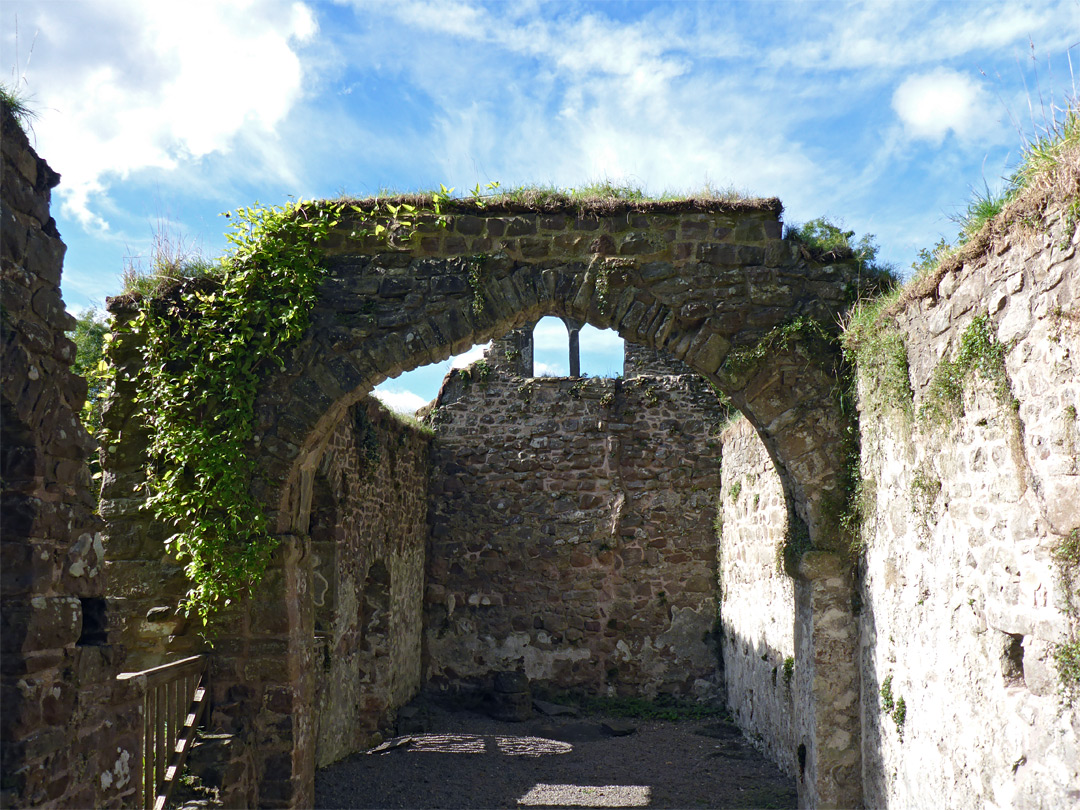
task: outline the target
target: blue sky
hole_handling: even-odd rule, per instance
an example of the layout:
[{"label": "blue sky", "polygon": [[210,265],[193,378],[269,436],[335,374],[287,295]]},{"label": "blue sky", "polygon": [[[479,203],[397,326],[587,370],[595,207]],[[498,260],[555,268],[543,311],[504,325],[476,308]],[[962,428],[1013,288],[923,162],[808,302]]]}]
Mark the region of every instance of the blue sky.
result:
[{"label": "blue sky", "polygon": [[[471,2],[444,0],[296,2],[5,0],[0,9],[5,80],[18,81],[40,113],[32,135],[37,149],[64,178],[54,194],[53,212],[68,248],[62,289],[69,308],[81,310],[119,292],[124,264],[146,262],[156,231],[192,250],[215,256],[224,246],[222,212],[252,203],[448,186],[464,191],[478,183],[575,185],[599,179],[635,184],[652,193],[716,187],[781,198],[790,224],[826,214],[860,234],[875,233],[884,259],[907,269],[920,249],[957,233],[951,219],[977,189],[999,187],[1052,99],[1060,104],[1075,85],[1069,60],[1080,74],[1080,0],[903,2]],[[395,405],[413,405],[433,396],[448,364],[386,382],[381,388]],[[617,341],[585,334],[586,370],[619,369]],[[544,325],[538,343],[566,343],[558,329]],[[563,354],[539,358],[556,373]]]}]

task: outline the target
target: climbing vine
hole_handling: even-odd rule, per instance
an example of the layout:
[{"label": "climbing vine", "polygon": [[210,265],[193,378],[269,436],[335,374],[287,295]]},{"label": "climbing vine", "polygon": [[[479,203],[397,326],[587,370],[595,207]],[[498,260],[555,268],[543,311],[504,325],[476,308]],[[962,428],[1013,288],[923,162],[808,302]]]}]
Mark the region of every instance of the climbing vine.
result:
[{"label": "climbing vine", "polygon": [[[822,511],[837,528],[836,542],[825,538],[822,547],[844,548],[855,555],[861,551],[859,540],[860,532],[870,498],[860,471],[860,447],[858,411],[856,407],[855,377],[850,356],[841,351],[838,338],[812,317],[801,316],[771,329],[756,343],[735,350],[728,354],[717,374],[734,383],[744,383],[769,358],[797,343],[814,356],[832,359],[832,373],[836,381],[833,390],[837,407],[845,418],[838,448],[841,462],[836,491],[827,495],[823,500]],[[794,576],[801,556],[815,547],[805,523],[794,514],[790,516],[787,532],[777,549],[776,558],[778,568]]]},{"label": "climbing vine", "polygon": [[474,315],[481,315],[484,309],[484,295],[483,288],[485,267],[490,257],[482,252],[467,258],[467,279],[472,295],[471,309]]},{"label": "climbing vine", "polygon": [[284,367],[286,352],[303,337],[323,274],[321,243],[346,215],[356,223],[351,238],[371,237],[394,248],[410,241],[421,217],[434,217],[436,224],[446,223],[440,207],[451,190],[443,189],[424,207],[380,201],[358,205],[346,202],[292,203],[282,206],[251,206],[230,214],[229,251],[209,275],[179,281],[156,296],[139,301],[136,317],[118,331],[134,333],[143,355],[143,364],[135,379],[137,413],[148,428],[147,508],[172,531],[166,545],[182,564],[192,585],[182,606],[205,624],[216,610],[229,604],[262,579],[275,545],[261,501],[252,493],[259,471],[249,445],[254,437],[255,403],[260,375],[273,366]]}]

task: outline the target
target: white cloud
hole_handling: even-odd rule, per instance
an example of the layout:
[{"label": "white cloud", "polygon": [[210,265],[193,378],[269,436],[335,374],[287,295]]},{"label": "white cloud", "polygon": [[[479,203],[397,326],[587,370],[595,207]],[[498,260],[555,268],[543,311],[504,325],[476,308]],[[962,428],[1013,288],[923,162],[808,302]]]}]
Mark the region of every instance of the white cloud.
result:
[{"label": "white cloud", "polygon": [[490,343],[474,346],[466,352],[455,356],[450,359],[450,368],[464,368],[485,356],[486,352],[490,347]]},{"label": "white cloud", "polygon": [[579,340],[582,351],[588,350],[598,352],[608,352],[617,357],[621,360],[624,344],[624,340],[618,333],[611,329],[599,329],[587,323],[581,329]]},{"label": "white cloud", "polygon": [[988,119],[986,94],[971,77],[944,67],[912,76],[902,82],[893,95],[892,106],[902,121],[907,132],[914,138],[921,138],[940,143],[951,129],[961,139],[982,129]]},{"label": "white cloud", "polygon": [[429,401],[411,391],[405,390],[385,390],[380,387],[373,390],[372,394],[390,409],[398,413],[414,414],[417,409],[427,404]]},{"label": "white cloud", "polygon": [[538,361],[534,363],[533,375],[536,377],[551,376],[557,377],[567,376],[567,366],[556,363],[547,363]]},{"label": "white cloud", "polygon": [[312,39],[318,27],[310,9],[300,2],[145,2],[141,0],[105,0],[96,3],[14,4],[23,40],[36,30],[35,59],[26,77],[42,114],[35,125],[39,149],[64,178],[59,189],[65,214],[76,217],[84,226],[108,227],[94,204],[112,182],[143,169],[173,170],[216,152],[228,152],[238,136],[255,131],[269,139],[302,93],[304,71],[295,47]]},{"label": "white cloud", "polygon": [[1027,44],[1029,37],[1049,52],[1061,51],[1076,42],[1074,32],[1080,17],[1075,0],[990,0],[981,4],[949,2],[921,5],[917,11],[910,2],[880,2],[852,5],[841,13],[821,14],[821,5],[810,3],[794,7],[792,23],[804,32],[797,43],[785,42],[770,53],[770,59],[779,64],[834,70],[858,69],[863,70],[914,68],[977,54],[985,57],[988,51]]}]

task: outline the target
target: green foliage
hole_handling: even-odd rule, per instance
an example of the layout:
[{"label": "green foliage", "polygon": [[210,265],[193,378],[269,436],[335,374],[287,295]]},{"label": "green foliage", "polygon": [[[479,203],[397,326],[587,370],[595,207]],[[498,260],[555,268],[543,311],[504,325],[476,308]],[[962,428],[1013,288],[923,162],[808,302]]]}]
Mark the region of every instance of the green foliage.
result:
[{"label": "green foliage", "polygon": [[471,308],[474,315],[480,315],[484,309],[483,282],[485,265],[490,257],[486,254],[480,253],[468,258],[467,263],[468,269],[467,280],[473,295]]},{"label": "green foliage", "polygon": [[790,686],[793,679],[795,666],[795,661],[793,657],[789,656],[783,660],[783,678],[785,685]]},{"label": "green foliage", "polygon": [[1055,561],[1067,572],[1080,571],[1080,528],[1075,528],[1067,536],[1063,538],[1054,551]]},{"label": "green foliage", "polygon": [[598,268],[595,288],[597,308],[600,313],[606,313],[609,305],[610,278],[613,267],[609,264],[605,263],[601,263]]},{"label": "green foliage", "polygon": [[76,344],[76,356],[71,367],[72,371],[87,380],[88,391],[82,414],[84,425],[93,436],[101,429],[101,411],[104,399],[108,394],[108,367],[104,359],[106,341],[109,337],[109,327],[105,317],[93,307],[77,317],[75,328],[65,334]]},{"label": "green foliage", "polygon": [[852,310],[841,338],[845,360],[854,367],[866,382],[863,391],[862,411],[878,415],[894,410],[908,417],[912,413],[913,394],[910,382],[907,349],[903,333],[892,319],[884,315],[884,311],[895,300],[899,289],[875,299],[859,301]]},{"label": "green foliage", "polygon": [[1059,675],[1062,693],[1069,703],[1075,705],[1080,698],[1080,639],[1055,645],[1052,653]]},{"label": "green foliage", "polygon": [[255,397],[260,374],[274,365],[284,366],[284,352],[303,335],[322,274],[318,244],[338,221],[340,205],[292,203],[281,207],[243,207],[232,217],[233,231],[226,236],[232,249],[221,261],[217,275],[181,279],[159,297],[140,300],[138,314],[122,330],[134,332],[143,351],[143,365],[135,380],[137,403],[151,435],[147,476],[148,506],[173,532],[167,545],[182,563],[192,585],[183,606],[205,622],[215,610],[230,603],[260,580],[275,545],[261,504],[252,493],[250,486],[258,471],[247,445],[253,435]]},{"label": "green foliage", "polygon": [[904,731],[904,727],[906,720],[906,702],[904,697],[900,696],[896,700],[895,706],[890,715],[896,726],[900,739],[903,740]]},{"label": "green foliage", "polygon": [[892,718],[896,727],[901,740],[903,739],[904,727],[906,720],[906,700],[901,696],[894,698],[892,690],[893,677],[890,673],[882,683],[879,691],[881,709]]},{"label": "green foliage", "polygon": [[956,249],[943,237],[931,248],[921,248],[917,254],[917,260],[911,264],[913,279],[917,280],[931,275],[937,268],[943,259],[953,253]]},{"label": "green foliage", "polygon": [[942,482],[920,467],[915,470],[910,486],[910,492],[913,513],[920,515],[924,520],[928,519],[929,513],[942,487]]},{"label": "green foliage", "polygon": [[733,380],[743,378],[760,367],[768,359],[795,343],[800,342],[807,346],[809,351],[830,351],[829,347],[835,345],[835,337],[825,330],[821,324],[812,318],[805,316],[800,317],[772,328],[754,345],[741,347],[730,352],[725,359],[718,373]]},{"label": "green foliage", "polygon": [[881,702],[881,708],[886,712],[891,712],[895,707],[895,702],[892,693],[892,675],[890,674],[885,678],[880,687],[879,691]]},{"label": "green foliage", "polygon": [[1025,143],[1023,160],[1010,178],[1012,184],[1026,188],[1037,182],[1070,158],[1072,152],[1080,146],[1080,112],[1075,99],[1063,108],[1054,108],[1052,118],[1041,131],[1036,131],[1035,137]]},{"label": "green foliage", "polygon": [[353,407],[353,426],[354,440],[359,458],[359,467],[361,475],[371,471],[377,466],[380,458],[379,438],[375,427],[370,420],[363,404],[358,404]]},{"label": "green foliage", "polygon": [[1008,347],[998,341],[993,332],[993,327],[986,314],[974,317],[961,336],[959,352],[954,360],[942,360],[935,369],[927,391],[927,397],[920,410],[920,417],[930,425],[940,426],[963,414],[963,393],[966,380],[976,370],[992,383],[996,396],[1003,402],[1013,402],[1004,362]]},{"label": "green foliage", "polygon": [[143,264],[143,257],[135,256],[127,260],[122,275],[122,280],[125,293],[133,293],[146,297],[154,297],[181,281],[219,275],[222,271],[217,262],[207,259],[180,234],[175,231],[167,220],[160,220],[153,228],[148,270]]},{"label": "green foliage", "polygon": [[[123,329],[134,333],[143,353],[143,365],[135,380],[137,405],[151,435],[147,474],[148,508],[173,531],[167,546],[182,563],[192,586],[182,606],[206,623],[214,612],[250,590],[262,577],[276,542],[252,487],[260,473],[248,446],[254,435],[254,405],[260,376],[274,366],[284,367],[286,351],[303,336],[323,273],[320,243],[348,215],[353,239],[371,238],[392,247],[411,241],[421,220],[445,227],[444,204],[454,189],[442,188],[418,205],[376,199],[359,204],[343,201],[248,207],[231,214],[230,252],[218,262],[208,262],[184,250],[181,243],[157,232],[151,273],[131,272],[130,281],[139,312]],[[371,442],[360,435],[361,453],[369,454]]]},{"label": "green foliage", "polygon": [[1070,234],[1080,216],[1080,201],[1071,190],[1072,183],[1060,181],[1059,172],[1075,165],[1077,152],[1080,148],[1080,113],[1074,99],[1064,107],[1051,106],[1051,114],[1043,127],[1037,128],[1033,138],[1025,139],[1019,164],[997,192],[991,190],[984,180],[982,192],[975,189],[964,211],[953,218],[959,226],[958,244],[954,247],[942,239],[932,249],[919,251],[919,260],[912,265],[916,280],[933,276],[945,260],[974,239],[989,222],[1002,219],[1024,221],[1034,213],[1023,205],[1010,205],[1032,193],[1036,195],[1055,185],[1073,198],[1066,197],[1066,231]]},{"label": "green foliage", "polygon": [[1080,620],[1077,588],[1080,581],[1080,526],[1061,539],[1053,551],[1053,557],[1057,566],[1060,587],[1064,595],[1064,611],[1071,619],[1071,637],[1069,641],[1054,645],[1053,656],[1057,666],[1062,693],[1069,703],[1076,704],[1080,697],[1080,640],[1076,635],[1076,624]]},{"label": "green foliage", "polygon": [[733,502],[737,501],[741,492],[742,484],[741,480],[736,480],[731,486],[729,490],[729,494]]},{"label": "green foliage", "polygon": [[[109,366],[104,358],[106,344],[111,338],[107,321],[95,308],[91,308],[77,318],[75,328],[65,334],[76,344],[76,356],[71,367],[72,372],[87,380],[87,395],[81,414],[83,425],[95,439],[100,433],[102,425],[102,413],[105,401],[111,391]],[[101,462],[95,451],[87,458],[92,480],[99,484],[102,476]]]},{"label": "green foliage", "polygon": [[777,569],[784,572],[789,576],[793,578],[797,576],[800,561],[805,554],[814,548],[807,524],[793,512],[789,517],[784,537],[777,545],[776,558]]},{"label": "green foliage", "polygon": [[423,435],[430,438],[434,437],[435,433],[433,427],[414,415],[393,411],[389,411],[391,417],[401,424],[411,428]]},{"label": "green foliage", "polygon": [[481,358],[470,365],[469,367],[458,369],[457,372],[463,384],[467,386],[475,381],[481,384],[486,384],[493,373],[493,369],[485,358]]},{"label": "green foliage", "polygon": [[787,236],[799,242],[820,255],[835,254],[841,256],[849,254],[858,262],[860,270],[870,276],[879,276],[891,283],[895,280],[892,266],[878,261],[879,248],[873,234],[865,234],[858,241],[854,241],[855,232],[843,230],[825,217],[819,217],[800,226],[788,227]]}]

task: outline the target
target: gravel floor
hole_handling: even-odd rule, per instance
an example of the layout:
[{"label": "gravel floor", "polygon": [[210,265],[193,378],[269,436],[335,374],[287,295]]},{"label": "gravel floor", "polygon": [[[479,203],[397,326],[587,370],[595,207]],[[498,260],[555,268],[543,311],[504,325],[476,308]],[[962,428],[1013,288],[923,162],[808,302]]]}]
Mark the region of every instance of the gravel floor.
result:
[{"label": "gravel floor", "polygon": [[795,808],[795,784],[757,753],[733,726],[713,719],[681,722],[615,720],[602,717],[543,717],[523,723],[500,722],[475,712],[432,710],[425,733],[393,738],[372,753],[355,755],[317,772],[315,787],[317,808],[484,808],[553,807],[748,808]]}]

